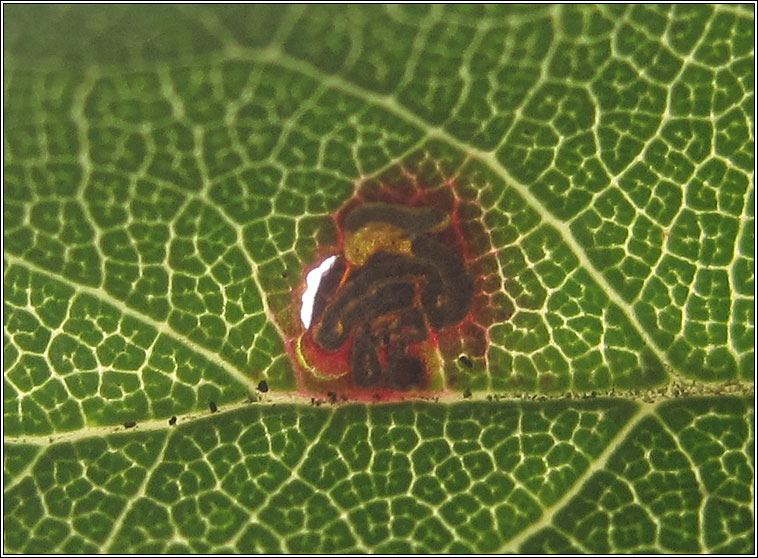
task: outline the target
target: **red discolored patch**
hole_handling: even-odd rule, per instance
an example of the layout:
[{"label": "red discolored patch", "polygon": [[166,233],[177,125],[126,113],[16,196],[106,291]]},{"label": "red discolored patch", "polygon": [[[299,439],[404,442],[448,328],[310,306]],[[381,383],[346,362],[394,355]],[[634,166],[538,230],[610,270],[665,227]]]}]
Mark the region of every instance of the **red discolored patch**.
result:
[{"label": "red discolored patch", "polygon": [[485,359],[488,340],[486,330],[493,320],[505,313],[492,302],[502,287],[487,233],[481,222],[481,209],[457,198],[453,181],[430,180],[404,175],[401,180],[366,184],[334,216],[338,232],[336,245],[318,247],[319,258],[305,270],[301,287],[292,293],[292,313],[301,316],[306,292],[314,292],[305,279],[322,273],[323,281],[311,296],[315,301],[310,319],[297,320],[286,346],[296,369],[300,392],[309,397],[323,397],[328,393],[359,401],[396,401],[408,396],[437,396],[452,384],[445,376],[443,362],[465,362],[468,369],[474,366],[472,359]]}]

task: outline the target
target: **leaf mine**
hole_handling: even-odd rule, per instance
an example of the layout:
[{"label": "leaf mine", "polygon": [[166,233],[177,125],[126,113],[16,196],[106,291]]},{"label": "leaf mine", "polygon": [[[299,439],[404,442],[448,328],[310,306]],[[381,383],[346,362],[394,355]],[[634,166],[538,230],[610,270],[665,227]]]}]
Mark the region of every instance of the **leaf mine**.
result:
[{"label": "leaf mine", "polygon": [[[411,394],[427,396],[447,389],[439,344],[441,339],[450,344],[453,337],[461,339],[478,326],[472,312],[475,283],[467,257],[471,240],[464,235],[457,204],[450,183],[438,187],[451,192],[449,196],[431,195],[422,189],[403,200],[389,183],[383,191],[369,199],[351,199],[335,216],[340,238],[337,245],[325,250],[328,255],[310,266],[295,302],[302,326],[290,342],[301,390],[308,393],[338,392],[352,399],[367,401],[397,400]],[[469,358],[467,368],[474,366]]]}]

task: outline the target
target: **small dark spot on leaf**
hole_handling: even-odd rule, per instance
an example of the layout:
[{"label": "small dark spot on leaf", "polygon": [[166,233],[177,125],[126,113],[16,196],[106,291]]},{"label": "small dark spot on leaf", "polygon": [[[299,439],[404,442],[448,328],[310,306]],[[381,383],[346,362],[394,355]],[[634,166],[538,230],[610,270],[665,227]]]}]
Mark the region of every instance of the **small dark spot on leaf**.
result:
[{"label": "small dark spot on leaf", "polygon": [[257,388],[260,392],[264,393],[268,392],[269,388],[267,383],[264,379],[263,381],[259,382]]},{"label": "small dark spot on leaf", "polygon": [[331,403],[334,404],[337,402],[337,394],[334,392],[328,392],[327,395]]},{"label": "small dark spot on leaf", "polygon": [[217,407],[215,403],[216,402],[210,401],[209,404],[210,411],[211,413],[215,413],[217,411]]},{"label": "small dark spot on leaf", "polygon": [[472,368],[473,367],[473,363],[471,359],[465,355],[460,355],[459,360],[460,363],[468,368]]},{"label": "small dark spot on leaf", "polygon": [[285,271],[281,273],[281,277],[286,279],[287,278],[289,277],[289,273],[286,271]]},{"label": "small dark spot on leaf", "polygon": [[136,426],[136,422],[134,421],[128,421],[124,423],[124,427],[128,429],[128,428],[132,428]]},{"label": "small dark spot on leaf", "polygon": [[492,395],[487,395],[487,399],[488,401],[492,401]]},{"label": "small dark spot on leaf", "polygon": [[465,398],[469,398],[472,396],[472,392],[467,388],[463,393],[463,397]]},{"label": "small dark spot on leaf", "polygon": [[171,426],[175,425],[177,421],[177,417],[176,416],[172,416],[168,421]]},{"label": "small dark spot on leaf", "polygon": [[526,135],[531,135],[533,133],[531,129],[527,128],[525,128],[523,132]]}]

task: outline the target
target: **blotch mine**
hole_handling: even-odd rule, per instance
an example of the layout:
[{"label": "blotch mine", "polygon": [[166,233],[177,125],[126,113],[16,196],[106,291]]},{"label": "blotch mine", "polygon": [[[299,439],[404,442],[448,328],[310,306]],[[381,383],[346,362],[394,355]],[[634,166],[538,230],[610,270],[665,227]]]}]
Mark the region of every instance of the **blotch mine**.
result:
[{"label": "blotch mine", "polygon": [[[427,358],[430,353],[429,344],[440,330],[462,321],[471,309],[474,285],[462,256],[443,242],[444,232],[450,225],[450,215],[435,207],[409,207],[386,203],[365,203],[351,208],[343,217],[344,252],[321,279],[315,298],[310,326],[298,343],[300,359],[318,378],[341,377],[333,357],[349,347],[349,372],[354,385],[361,388],[383,388],[395,391],[426,388],[428,384]],[[310,362],[317,360],[328,369],[313,367]],[[317,351],[323,351],[325,356],[319,359]]]}]

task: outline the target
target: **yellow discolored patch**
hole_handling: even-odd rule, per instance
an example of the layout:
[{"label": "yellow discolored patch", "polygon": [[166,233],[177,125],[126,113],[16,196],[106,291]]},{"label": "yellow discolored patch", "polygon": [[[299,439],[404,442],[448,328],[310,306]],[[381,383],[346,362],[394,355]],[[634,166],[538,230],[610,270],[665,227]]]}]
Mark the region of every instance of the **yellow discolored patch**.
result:
[{"label": "yellow discolored patch", "polygon": [[417,356],[423,361],[425,366],[429,373],[427,389],[431,391],[440,391],[446,388],[446,383],[442,373],[443,367],[441,356],[436,348],[427,340],[418,344],[418,352]]},{"label": "yellow discolored patch", "polygon": [[347,233],[344,243],[344,254],[348,261],[354,265],[359,266],[364,265],[371,255],[379,251],[402,254],[411,254],[411,240],[404,229],[384,222],[370,222],[353,233]]},{"label": "yellow discolored patch", "polygon": [[[311,372],[315,377],[321,380],[332,380],[344,376],[349,372],[349,368],[346,366],[341,369],[337,366],[328,366],[330,373],[328,374],[321,373],[317,364],[315,365],[311,363],[307,355],[307,350],[304,343],[305,333],[297,339],[295,346],[295,353],[299,363],[307,370]],[[328,362],[325,364],[332,364]]]}]

